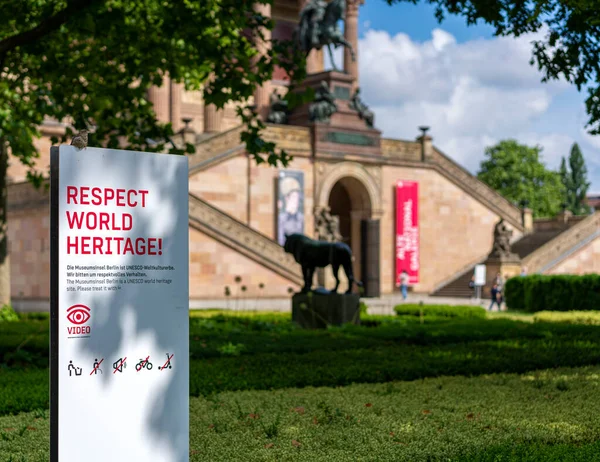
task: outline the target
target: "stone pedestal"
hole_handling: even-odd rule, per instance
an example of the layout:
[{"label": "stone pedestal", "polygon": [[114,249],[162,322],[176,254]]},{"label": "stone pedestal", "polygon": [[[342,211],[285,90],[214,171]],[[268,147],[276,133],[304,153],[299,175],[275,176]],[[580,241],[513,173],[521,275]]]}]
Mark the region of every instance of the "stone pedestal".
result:
[{"label": "stone pedestal", "polygon": [[298,88],[299,93],[309,88],[317,89],[324,80],[334,96],[338,111],[332,115],[328,123],[311,122],[309,112],[310,102],[297,107],[290,113],[288,120],[290,125],[307,126],[312,127],[313,151],[337,155],[381,155],[381,132],[377,129],[368,127],[365,121],[360,118],[358,112],[350,107],[350,101],[353,95],[353,88],[354,78],[347,74],[335,71],[326,71],[308,75]]},{"label": "stone pedestal", "polygon": [[325,328],[329,325],[339,326],[347,323],[360,324],[360,296],[357,294],[352,294],[317,292],[309,293],[297,293],[292,298],[292,321],[296,323],[301,327],[310,329],[321,328]]},{"label": "stone pedestal", "polygon": [[488,257],[485,263],[486,269],[486,284],[482,291],[482,295],[487,298],[491,298],[491,289],[498,272],[500,273],[505,283],[506,281],[506,276],[511,277],[518,276],[521,271],[521,262],[518,255],[509,255],[511,256],[499,257]]}]

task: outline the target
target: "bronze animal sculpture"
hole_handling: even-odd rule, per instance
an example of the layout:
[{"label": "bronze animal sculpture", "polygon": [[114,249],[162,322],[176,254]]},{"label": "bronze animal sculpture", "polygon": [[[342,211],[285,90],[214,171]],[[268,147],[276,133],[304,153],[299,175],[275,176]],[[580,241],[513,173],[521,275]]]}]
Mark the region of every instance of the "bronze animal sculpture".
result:
[{"label": "bronze animal sculpture", "polygon": [[340,283],[338,272],[342,266],[349,282],[346,294],[350,294],[355,283],[359,287],[363,286],[362,282],[355,280],[353,273],[352,262],[352,252],[350,248],[347,244],[340,242],[327,242],[314,240],[302,234],[292,234],[286,236],[284,247],[285,252],[293,255],[296,262],[302,266],[302,271],[304,279],[304,286],[301,291],[303,293],[311,291],[314,273],[316,268],[324,268],[331,265],[336,282],[336,286],[331,292],[336,294]]},{"label": "bronze animal sculpture", "polygon": [[342,46],[349,49],[353,61],[356,61],[356,57],[355,52],[352,46],[344,37],[344,35],[338,25],[338,21],[345,19],[346,4],[346,0],[333,0],[329,2],[322,0],[310,0],[300,12],[299,24],[293,35],[296,42],[301,50],[307,54],[313,49],[319,50],[323,47],[327,47],[334,70],[339,71],[336,65],[331,48],[332,44],[335,48]]}]

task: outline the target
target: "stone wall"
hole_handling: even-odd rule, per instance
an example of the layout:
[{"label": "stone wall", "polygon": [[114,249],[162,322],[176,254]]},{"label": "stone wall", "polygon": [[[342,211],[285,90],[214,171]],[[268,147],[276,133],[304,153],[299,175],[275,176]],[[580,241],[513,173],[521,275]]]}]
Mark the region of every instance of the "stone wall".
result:
[{"label": "stone wall", "polygon": [[9,211],[8,218],[8,228],[9,250],[11,270],[11,290],[13,299],[25,299],[29,300],[48,299],[50,288],[50,223],[49,206],[44,207],[26,208],[20,211]]},{"label": "stone wall", "polygon": [[598,237],[568,257],[546,272],[546,274],[575,274],[579,275],[584,274],[600,273],[600,237]]},{"label": "stone wall", "polygon": [[[190,299],[195,300],[205,299],[224,298],[225,287],[229,286],[232,293],[232,300],[239,294],[240,298],[272,297],[281,298],[289,297],[288,289],[292,287],[294,291],[300,290],[298,286],[253,261],[221,244],[200,232],[190,228]],[[240,289],[243,284],[248,288],[243,295]],[[238,285],[235,281],[236,276],[241,277],[241,281]],[[263,290],[258,289],[261,282],[265,285]]]},{"label": "stone wall", "polygon": [[[42,138],[35,140],[35,145],[40,156],[34,160],[34,170],[47,176],[50,163],[50,149],[52,144],[49,136],[43,136]],[[29,168],[23,165],[21,161],[14,155],[9,155],[9,166],[7,176],[9,182],[16,183],[26,180],[26,175]]]},{"label": "stone wall", "polygon": [[[395,185],[398,180],[417,181],[419,185],[420,271],[420,283],[414,286],[414,292],[431,292],[438,284],[452,276],[468,264],[486,255],[491,249],[493,241],[493,229],[499,217],[469,194],[433,170],[422,168],[410,168],[386,166],[382,168],[382,200],[383,216],[381,220],[381,269],[382,293],[389,293],[395,290],[395,241]],[[514,231],[513,238],[517,237],[518,233]]]},{"label": "stone wall", "polygon": [[[252,159],[248,160],[247,156],[242,154],[194,175],[190,178],[189,191],[214,206],[270,238],[275,239],[275,226],[277,214],[276,189],[278,173],[280,169],[263,164],[259,165]],[[290,163],[286,169],[299,170],[304,173],[304,195],[305,233],[312,236],[314,227],[313,212],[314,205],[313,198],[313,171],[310,159],[303,157],[296,157]]]}]

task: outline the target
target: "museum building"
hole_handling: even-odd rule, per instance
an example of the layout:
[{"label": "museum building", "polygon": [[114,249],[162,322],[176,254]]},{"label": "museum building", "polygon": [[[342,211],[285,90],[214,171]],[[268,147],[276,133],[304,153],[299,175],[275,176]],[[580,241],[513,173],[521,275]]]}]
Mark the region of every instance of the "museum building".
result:
[{"label": "museum building", "polygon": [[[364,284],[364,297],[376,297],[397,292],[400,271],[408,271],[412,292],[444,296],[470,296],[469,281],[477,264],[486,264],[488,280],[496,274],[518,275],[524,267],[529,274],[590,273],[600,270],[600,212],[575,218],[566,212],[550,219],[533,219],[530,210],[517,207],[485,185],[436,147],[430,135],[436,128],[415,127],[415,140],[385,139],[377,128],[377,120],[359,96],[358,54],[354,61],[346,48],[342,71],[324,70],[324,50],[310,52],[307,63],[308,76],[303,85],[315,88],[315,100],[288,113],[279,106],[273,90],[282,95],[288,90],[285,73],[278,69],[272,80],[255,91],[254,105],[267,122],[266,138],[295,157],[286,169],[257,165],[246,152],[240,137],[243,128],[232,105],[220,110],[203,103],[201,92],[185,92],[182,86],[166,79],[161,87],[152,88],[149,95],[160,121],[170,121],[181,136],[196,143],[196,153],[189,156],[190,305],[203,300],[221,299],[245,286],[243,298],[287,298],[304,284],[300,267],[282,248],[286,233],[299,232],[316,239],[345,241],[354,254],[354,273]],[[9,249],[13,306],[23,310],[48,310],[50,276],[49,196],[25,182],[25,168],[12,158],[9,168]],[[273,5],[260,5],[261,12],[275,19],[274,38],[290,38],[306,1],[275,0]],[[357,54],[359,0],[346,1],[344,36]],[[48,170],[51,136],[65,130],[62,124],[48,121],[41,129],[39,169]],[[328,287],[334,286],[330,267],[314,281]],[[511,248],[497,248],[499,225]],[[344,277],[340,289],[345,290],[347,284]]]}]

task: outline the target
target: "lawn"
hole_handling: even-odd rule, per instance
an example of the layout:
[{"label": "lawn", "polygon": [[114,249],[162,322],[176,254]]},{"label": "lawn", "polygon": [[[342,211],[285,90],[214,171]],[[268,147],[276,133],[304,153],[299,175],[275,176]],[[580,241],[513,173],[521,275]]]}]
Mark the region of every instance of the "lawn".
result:
[{"label": "lawn", "polygon": [[[597,399],[600,383],[600,340],[597,326],[580,316],[569,320],[527,316],[509,318],[502,316],[444,318],[440,313],[422,316],[365,316],[363,325],[316,331],[297,330],[290,322],[288,313],[227,313],[216,311],[190,314],[190,388],[191,460],[384,460],[593,460],[600,451],[600,403]],[[31,319],[0,324],[0,460],[48,461],[48,319]]]}]

